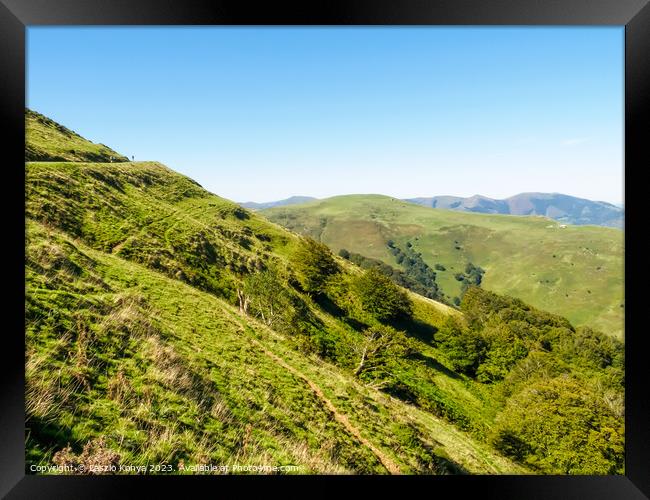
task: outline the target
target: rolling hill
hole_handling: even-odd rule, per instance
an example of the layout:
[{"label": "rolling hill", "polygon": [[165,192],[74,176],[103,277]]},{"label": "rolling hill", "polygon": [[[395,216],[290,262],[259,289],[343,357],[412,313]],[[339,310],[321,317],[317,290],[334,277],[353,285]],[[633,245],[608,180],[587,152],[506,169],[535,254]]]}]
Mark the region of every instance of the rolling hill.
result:
[{"label": "rolling hill", "polygon": [[[203,189],[198,183],[155,162],[52,161],[26,162],[26,292],[25,329],[26,473],[58,473],[47,468],[54,465],[70,467],[73,473],[202,473],[435,474],[622,473],[622,345],[520,302],[471,288],[461,311],[410,292],[329,252],[327,248]],[[40,143],[42,155],[53,159],[62,151],[94,149],[78,135],[61,135],[48,151],[47,141]],[[52,124],[37,119],[27,133],[46,138]],[[565,411],[547,414],[556,398],[569,398]],[[588,435],[590,447],[579,448]]]},{"label": "rolling hill", "polygon": [[405,201],[433,208],[439,208],[480,213],[495,214],[526,215],[541,215],[565,223],[579,225],[594,225],[623,228],[624,210],[620,207],[601,201],[594,201],[556,193],[522,193],[505,199],[500,200],[478,195],[470,197],[441,196],[407,199]]},{"label": "rolling hill", "polygon": [[460,294],[460,284],[455,277],[469,262],[486,270],[482,286],[490,290],[515,296],[535,306],[568,317],[574,324],[588,325],[620,338],[623,333],[623,233],[619,230],[606,227],[562,225],[545,217],[535,216],[517,217],[427,208],[382,195],[351,195],[336,197],[304,204],[270,209],[263,212],[270,219],[292,230],[309,235],[325,243],[336,253],[342,248],[398,266],[387,244],[391,239],[404,248],[410,244],[432,268],[437,264],[444,267],[445,271],[437,271],[437,281],[449,298]]}]

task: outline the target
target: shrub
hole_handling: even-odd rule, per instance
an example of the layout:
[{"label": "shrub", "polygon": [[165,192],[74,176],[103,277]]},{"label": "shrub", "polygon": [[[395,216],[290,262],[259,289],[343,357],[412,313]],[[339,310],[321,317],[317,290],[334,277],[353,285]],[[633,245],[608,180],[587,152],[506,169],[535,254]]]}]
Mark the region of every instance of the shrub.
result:
[{"label": "shrub", "polygon": [[301,285],[304,290],[309,293],[319,294],[323,293],[328,277],[338,273],[340,269],[329,249],[323,244],[305,236],[301,245],[294,256],[295,265],[298,272]]},{"label": "shrub", "polygon": [[364,311],[380,321],[391,320],[406,316],[407,317],[412,314],[412,303],[406,293],[385,276],[376,269],[373,268],[368,270],[362,275],[354,279],[352,285],[354,293],[358,299],[363,310]]},{"label": "shrub", "polygon": [[497,449],[517,460],[525,463],[544,473],[553,474],[622,474],[624,465],[624,435],[623,422],[594,394],[570,377],[563,375],[550,380],[542,380],[528,387],[510,399],[505,409],[498,418],[491,440]]},{"label": "shrub", "polygon": [[474,377],[484,354],[485,346],[481,338],[469,330],[464,328],[453,318],[449,317],[441,328],[434,334],[434,339],[445,353],[455,370]]}]

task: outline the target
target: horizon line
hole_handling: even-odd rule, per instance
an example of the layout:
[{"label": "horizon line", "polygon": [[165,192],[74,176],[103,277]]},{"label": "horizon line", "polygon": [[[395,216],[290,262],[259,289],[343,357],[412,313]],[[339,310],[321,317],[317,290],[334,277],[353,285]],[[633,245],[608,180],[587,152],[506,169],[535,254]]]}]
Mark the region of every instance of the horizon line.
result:
[{"label": "horizon line", "polygon": [[294,198],[310,198],[313,200],[322,200],[342,196],[349,196],[368,195],[383,196],[396,199],[403,201],[441,197],[449,197],[467,199],[476,197],[480,197],[496,201],[504,201],[514,197],[526,194],[555,195],[567,196],[578,199],[601,203],[605,203],[616,206],[620,208],[624,207],[624,199],[616,202],[567,194],[557,191],[550,192],[538,191],[523,191],[504,198],[498,198],[476,193],[470,196],[452,195],[448,194],[425,196],[416,196],[402,197],[381,193],[371,192],[373,193],[354,193],[336,194],[320,197],[304,194],[293,194],[288,196],[262,201],[251,200],[241,201],[235,201],[239,204],[246,204],[251,203],[262,204],[288,200]]}]

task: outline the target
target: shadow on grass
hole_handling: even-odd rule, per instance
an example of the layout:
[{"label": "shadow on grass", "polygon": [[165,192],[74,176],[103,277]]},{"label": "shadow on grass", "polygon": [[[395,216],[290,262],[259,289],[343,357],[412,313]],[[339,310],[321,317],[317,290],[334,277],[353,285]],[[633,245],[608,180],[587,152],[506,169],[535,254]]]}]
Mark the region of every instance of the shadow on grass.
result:
[{"label": "shadow on grass", "polygon": [[413,337],[431,346],[434,346],[434,339],[433,341],[434,334],[439,330],[434,326],[429,324],[412,318],[401,318],[391,322],[389,325],[397,329],[405,331],[408,336]]},{"label": "shadow on grass", "polygon": [[327,296],[322,293],[314,298],[314,300],[324,311],[333,316],[337,318],[341,318],[345,316],[346,312],[336,304]]},{"label": "shadow on grass", "polygon": [[[33,449],[38,448],[45,453],[48,450],[58,451],[69,445],[76,452],[81,452],[81,444],[73,435],[70,429],[48,422],[36,417],[31,417],[27,423],[26,430],[28,434],[28,440],[27,449]],[[26,468],[30,464],[26,462]]]},{"label": "shadow on grass", "polygon": [[446,457],[438,456],[437,457],[437,463],[438,473],[441,475],[468,475],[470,472],[458,463]]},{"label": "shadow on grass", "polygon": [[325,295],[320,295],[315,298],[315,302],[326,312],[330,315],[335,317],[347,324],[355,330],[361,332],[369,327],[369,325],[356,319],[349,317],[346,312]]},{"label": "shadow on grass", "polygon": [[459,380],[463,378],[457,373],[451,370],[433,358],[425,355],[419,352],[415,352],[409,355],[410,360],[411,359],[422,361],[426,364],[426,366],[444,374],[448,377]]}]

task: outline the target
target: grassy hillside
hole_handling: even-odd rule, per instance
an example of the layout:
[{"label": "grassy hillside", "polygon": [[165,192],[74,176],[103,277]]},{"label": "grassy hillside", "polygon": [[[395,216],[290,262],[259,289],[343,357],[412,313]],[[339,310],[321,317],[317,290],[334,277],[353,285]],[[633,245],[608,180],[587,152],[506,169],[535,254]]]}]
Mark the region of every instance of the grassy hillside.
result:
[{"label": "grassy hillside", "polygon": [[591,326],[622,339],[623,331],[623,235],[620,230],[591,226],[561,226],[555,221],[541,217],[524,217],[467,213],[422,207],[381,195],[349,195],[330,198],[301,205],[275,208],[263,211],[268,218],[288,228],[314,237],[325,243],[336,252],[342,248],[398,266],[386,245],[390,239],[403,246],[410,243],[430,267],[440,263],[446,271],[438,271],[437,281],[450,298],[460,293],[460,283],[454,278],[470,262],[486,271],[482,284],[484,288],[517,297],[538,307],[568,317],[574,324]]},{"label": "grassy hillside", "polygon": [[[68,466],[83,474],[100,465],[109,472],[142,473],[141,469],[118,468],[165,464],[146,473],[382,473],[445,474],[472,473],[622,473],[622,346],[511,299],[469,291],[460,311],[400,288],[383,275],[334,256],[324,245],[296,234],[207,191],[192,180],[154,162],[95,163],[50,161],[26,163],[26,467]],[[277,469],[200,470],[201,465],[273,466]],[[543,419],[557,398],[568,398],[567,412]],[[538,439],[547,435],[549,421],[557,428],[550,442]],[[529,383],[541,389],[530,394]]]},{"label": "grassy hillside", "polygon": [[[196,183],[156,163],[90,164],[86,163],[28,163],[27,168],[27,339],[28,463],[44,464],[70,442],[73,454],[81,454],[84,446],[106,434],[104,445],[120,455],[122,463],[215,461],[219,462],[300,464],[303,472],[388,472],[392,466],[403,472],[516,472],[524,470],[449,422],[455,418],[469,422],[467,428],[483,429],[491,417],[484,389],[466,378],[453,373],[434,357],[437,352],[424,341],[417,340],[430,363],[403,374],[407,384],[419,386],[434,412],[395,399],[354,379],[349,370],[315,356],[310,338],[275,331],[253,318],[243,318],[235,309],[238,274],[253,271],[265,261],[287,266],[300,238],[200,188]],[[317,330],[333,338],[359,336],[359,332],[309,298],[302,295]],[[447,317],[448,310],[432,301],[417,298],[416,317],[428,326],[412,332],[430,338],[433,325]],[[343,416],[347,426],[335,418],[333,408]]]},{"label": "grassy hillside", "polygon": [[[214,296],[113,255],[96,251],[40,224],[30,223],[27,321],[28,463],[48,463],[54,453],[70,443],[75,450],[105,434],[106,446],[120,455],[122,464],[143,465],[147,463],[220,463],[300,465],[302,473],[386,473],[393,463],[402,472],[452,472],[460,469],[485,473],[520,471],[517,467],[439,418],[358,383],[336,367],[292,350],[284,337],[255,322],[243,321],[236,309]],[[350,421],[348,427],[336,420],[327,400]],[[369,446],[361,444],[361,437],[387,457],[385,464]]]},{"label": "grassy hillside", "polygon": [[112,161],[116,162],[129,161],[126,157],[117,153],[105,145],[92,143],[71,130],[59,124],[39,113],[26,109],[26,138],[25,161],[74,161],[107,162]]}]

